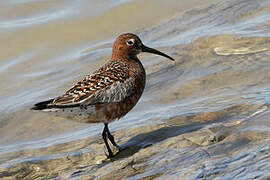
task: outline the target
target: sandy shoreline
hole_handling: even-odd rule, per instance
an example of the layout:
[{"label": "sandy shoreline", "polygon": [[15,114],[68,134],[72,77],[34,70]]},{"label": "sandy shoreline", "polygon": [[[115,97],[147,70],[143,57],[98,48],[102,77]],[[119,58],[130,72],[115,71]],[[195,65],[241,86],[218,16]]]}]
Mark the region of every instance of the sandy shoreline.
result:
[{"label": "sandy shoreline", "polygon": [[[120,145],[126,148],[111,161],[107,159],[104,153],[104,145],[100,134],[103,125],[85,125],[59,118],[51,117],[45,114],[33,114],[25,108],[18,112],[4,116],[6,121],[1,121],[0,133],[2,146],[2,151],[0,146],[0,179],[175,179],[179,178],[184,179],[270,179],[270,145],[269,101],[270,67],[269,61],[270,51],[270,31],[268,24],[270,5],[266,0],[260,2],[239,0],[235,1],[208,2],[209,4],[182,12],[176,13],[171,17],[166,17],[162,22],[137,30],[138,34],[150,45],[172,55],[176,60],[175,64],[169,63],[161,58],[145,54],[140,56],[146,68],[147,74],[147,84],[146,89],[140,102],[128,116],[110,125],[112,132]],[[92,55],[90,51],[80,50],[86,53],[77,57],[61,69],[61,60],[57,61],[55,69],[43,72],[38,76],[44,84],[48,83],[54,88],[42,91],[40,97],[54,96],[53,91],[61,92],[91,69],[94,69],[103,63],[109,56],[110,51],[108,42],[103,42]],[[59,85],[49,83],[53,79],[58,80],[67,75],[67,80]],[[34,87],[38,87],[37,81],[32,77],[27,80],[33,82],[33,90],[38,91]],[[51,65],[49,61],[42,66],[50,69]],[[69,73],[63,70],[74,65]],[[22,87],[26,88],[27,81],[23,81]],[[35,71],[29,67],[27,71]],[[77,66],[75,61],[81,62]],[[20,120],[24,122],[18,126]],[[70,75],[76,74],[75,78]],[[26,91],[25,96],[30,92]]]}]

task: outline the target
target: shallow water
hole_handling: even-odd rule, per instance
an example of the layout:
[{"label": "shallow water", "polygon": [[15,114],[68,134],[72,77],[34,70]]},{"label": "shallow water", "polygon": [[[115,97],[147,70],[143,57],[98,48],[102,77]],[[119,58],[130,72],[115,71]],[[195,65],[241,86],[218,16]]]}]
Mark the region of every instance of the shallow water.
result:
[{"label": "shallow water", "polygon": [[[0,3],[0,86],[0,113],[0,179],[108,179],[141,179],[180,179],[270,179],[270,125],[269,121],[270,83],[270,65],[269,61],[270,49],[270,2],[249,0],[205,1],[194,0],[188,1],[137,1],[124,0],[118,1],[49,1],[14,0]],[[119,144],[125,148],[112,163],[104,154],[104,146],[101,136],[103,124],[81,124],[47,114],[29,111],[29,108],[35,103],[61,94],[75,82],[104,63],[110,57],[112,42],[121,32],[133,32],[139,35],[146,45],[162,50],[176,59],[176,64],[160,57],[148,54],[139,55],[147,71],[147,85],[141,100],[131,112],[119,121],[110,124],[110,128]]]}]

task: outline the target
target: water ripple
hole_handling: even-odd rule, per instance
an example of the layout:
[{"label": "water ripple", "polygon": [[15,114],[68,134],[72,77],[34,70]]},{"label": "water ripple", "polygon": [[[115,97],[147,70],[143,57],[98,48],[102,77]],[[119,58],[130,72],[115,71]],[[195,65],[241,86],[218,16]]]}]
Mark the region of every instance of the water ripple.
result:
[{"label": "water ripple", "polygon": [[65,16],[71,13],[71,8],[67,9],[64,9],[59,11],[59,10],[55,12],[48,13],[36,16],[33,16],[25,18],[13,20],[4,21],[0,22],[0,28],[6,28],[4,29],[11,28],[22,27],[34,25],[42,24],[46,22],[54,20]]}]

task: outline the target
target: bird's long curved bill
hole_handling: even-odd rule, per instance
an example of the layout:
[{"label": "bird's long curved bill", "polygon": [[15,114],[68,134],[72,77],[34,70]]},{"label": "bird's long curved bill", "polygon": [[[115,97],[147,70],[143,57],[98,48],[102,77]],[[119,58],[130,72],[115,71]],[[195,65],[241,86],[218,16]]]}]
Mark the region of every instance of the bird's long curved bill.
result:
[{"label": "bird's long curved bill", "polygon": [[155,49],[145,46],[142,47],[142,52],[146,52],[156,54],[167,58],[173,61],[175,61],[173,58]]}]

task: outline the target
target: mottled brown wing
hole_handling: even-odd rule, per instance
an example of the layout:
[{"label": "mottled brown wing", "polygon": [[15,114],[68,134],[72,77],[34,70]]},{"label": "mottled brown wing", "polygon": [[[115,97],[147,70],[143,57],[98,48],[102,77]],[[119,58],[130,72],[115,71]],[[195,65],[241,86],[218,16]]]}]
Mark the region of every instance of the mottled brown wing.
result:
[{"label": "mottled brown wing", "polygon": [[91,75],[86,76],[85,78],[70,89],[62,96],[55,98],[51,104],[52,105],[70,106],[83,104],[85,105],[105,103],[114,102],[119,102],[123,100],[127,97],[130,96],[133,91],[135,86],[135,82],[133,77],[129,76],[128,68],[125,64],[118,62],[110,62]]}]

